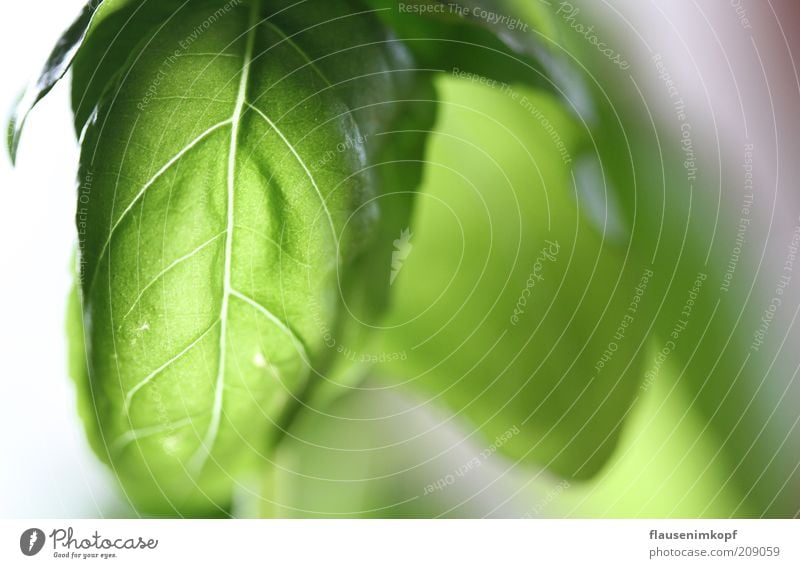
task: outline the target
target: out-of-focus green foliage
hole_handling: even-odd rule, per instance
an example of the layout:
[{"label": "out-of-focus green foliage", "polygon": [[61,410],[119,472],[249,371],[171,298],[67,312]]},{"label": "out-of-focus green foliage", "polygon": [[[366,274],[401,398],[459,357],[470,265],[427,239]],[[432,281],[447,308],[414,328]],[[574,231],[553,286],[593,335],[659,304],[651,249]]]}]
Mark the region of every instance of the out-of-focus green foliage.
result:
[{"label": "out-of-focus green foliage", "polygon": [[399,269],[394,285],[394,306],[377,352],[404,352],[408,357],[377,366],[376,372],[412,389],[420,389],[428,398],[478,427],[490,441],[514,426],[521,430],[502,449],[513,458],[540,465],[568,478],[591,478],[609,457],[643,374],[645,319],[639,317],[640,299],[650,283],[645,267],[626,271],[625,249],[612,241],[586,217],[591,197],[578,194],[601,187],[576,187],[572,157],[579,132],[568,113],[553,98],[520,87],[488,89],[466,84],[457,88],[452,78],[442,84],[448,98],[440,131],[434,137],[426,184],[412,228],[411,249]]},{"label": "out-of-focus green foliage", "polygon": [[[640,369],[642,378],[657,372],[658,380],[641,384],[615,452],[606,467],[589,481],[564,480],[531,463],[504,458],[502,448],[488,460],[479,459],[496,438],[477,429],[465,412],[447,413],[447,395],[437,396],[424,388],[431,375],[415,377],[414,382],[402,384],[406,375],[390,370],[412,365],[412,351],[382,351],[379,347],[367,350],[374,357],[406,356],[409,361],[379,364],[375,371],[397,378],[395,387],[377,379],[344,396],[337,405],[303,416],[293,435],[285,440],[278,457],[278,477],[270,491],[270,499],[280,504],[271,514],[294,516],[446,516],[615,517],[722,517],[753,514],[750,508],[740,507],[741,495],[733,485],[724,485],[730,473],[721,459],[713,459],[721,439],[709,427],[687,391],[675,382],[679,371],[670,361],[657,369],[654,363],[657,352],[654,341],[641,348],[648,367]],[[440,221],[415,226],[411,250],[395,280],[399,302],[413,303],[417,288],[408,286],[417,262],[429,259],[423,247],[442,238],[451,225],[440,220],[448,210],[436,197],[509,191],[507,187],[497,188],[496,172],[501,170],[511,184],[525,185],[537,178],[536,165],[546,169],[550,190],[558,160],[538,161],[539,154],[553,158],[552,140],[542,128],[528,128],[528,111],[497,91],[449,78],[439,85],[442,98],[441,118],[427,156],[430,165],[417,210],[420,218]],[[493,133],[504,128],[486,118],[489,110],[524,140],[535,143],[534,161],[512,137],[499,139]],[[526,95],[553,112],[556,104],[548,97],[525,91]],[[514,435],[512,451],[527,450],[536,444]],[[581,195],[577,200],[582,211],[594,206],[591,199]],[[423,394],[404,402],[402,394],[409,391]],[[446,259],[424,265],[433,278],[433,268]],[[575,207],[574,194],[560,204]],[[457,174],[466,170],[471,186]],[[401,328],[386,333],[393,337],[402,332]],[[461,227],[467,233],[471,227],[464,222]],[[428,307],[418,303],[418,313]],[[470,143],[485,151],[477,153]],[[465,469],[463,477],[453,473]]]},{"label": "out-of-focus green foliage", "polygon": [[[752,208],[752,190],[746,187],[747,148],[727,148],[722,140],[713,140],[672,80],[673,74],[657,53],[649,60],[658,86],[643,93],[622,70],[601,56],[589,45],[565,33],[565,45],[584,66],[595,110],[584,136],[583,155],[599,157],[612,205],[619,211],[633,263],[651,266],[655,275],[644,315],[652,325],[654,354],[648,359],[649,373],[643,378],[646,389],[655,382],[674,380],[716,435],[720,444],[708,459],[721,462],[730,474],[725,481],[742,497],[737,514],[795,516],[800,498],[800,473],[795,466],[800,440],[793,423],[797,404],[785,396],[793,378],[776,376],[773,359],[782,342],[778,336],[760,346],[759,331],[778,287],[779,269],[764,272],[775,276],[758,277],[770,263],[764,263],[762,244],[768,240],[768,227],[759,226]],[[709,508],[715,508],[725,489],[707,497]],[[674,377],[662,369],[668,363],[677,371]],[[730,155],[710,150],[718,146]]]}]

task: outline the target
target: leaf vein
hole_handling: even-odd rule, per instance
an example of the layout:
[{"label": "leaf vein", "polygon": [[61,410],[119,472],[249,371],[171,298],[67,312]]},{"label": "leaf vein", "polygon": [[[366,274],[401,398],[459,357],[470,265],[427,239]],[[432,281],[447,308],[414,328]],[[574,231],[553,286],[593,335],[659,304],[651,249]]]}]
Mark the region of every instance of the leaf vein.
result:
[{"label": "leaf vein", "polygon": [[102,247],[96,261],[92,278],[90,282],[89,290],[90,290],[99,271],[99,267],[101,262],[107,253],[112,239],[120,225],[130,212],[151,186],[189,151],[212,133],[223,126],[229,124],[232,120],[226,120],[212,126],[199,135],[171,158],[148,180],[133,199],[123,211],[117,220],[111,227],[109,234]]},{"label": "leaf vein", "polygon": [[176,267],[197,254],[206,247],[215,241],[220,237],[226,233],[223,231],[203,243],[190,252],[182,256],[175,260],[153,277],[149,283],[143,287],[128,310],[124,315],[122,319],[123,321],[130,315],[145,293],[150,288],[169,272]]},{"label": "leaf vein", "polygon": [[256,107],[249,103],[246,103],[248,107],[255,111],[275,132],[278,135],[294,156],[308,177],[317,194],[328,221],[334,242],[336,244],[337,256],[339,245],[338,238],[331,213],[323,194],[310,170],[303,159],[295,148],[282,132],[269,117]]},{"label": "leaf vein", "polygon": [[160,434],[161,433],[175,430],[184,426],[190,425],[193,421],[193,417],[187,417],[182,419],[165,424],[128,430],[117,437],[111,444],[110,449],[115,452],[119,452],[132,442],[148,437]]},{"label": "leaf vein", "polygon": [[219,322],[218,318],[199,336],[177,354],[149,374],[126,393],[124,404],[124,410],[127,415],[134,396],[145,386],[152,380],[167,368],[181,358],[200,342]]},{"label": "leaf vein", "polygon": [[297,264],[308,269],[312,269],[311,265],[296,258],[285,250],[278,241],[275,240],[266,234],[251,227],[244,225],[237,225],[234,227],[247,231],[264,240],[274,245],[280,252],[282,256],[285,256]]},{"label": "leaf vein", "polygon": [[305,361],[309,361],[308,355],[305,346],[295,331],[287,324],[260,303],[239,291],[233,288],[230,294],[254,308],[280,329],[292,339]]}]

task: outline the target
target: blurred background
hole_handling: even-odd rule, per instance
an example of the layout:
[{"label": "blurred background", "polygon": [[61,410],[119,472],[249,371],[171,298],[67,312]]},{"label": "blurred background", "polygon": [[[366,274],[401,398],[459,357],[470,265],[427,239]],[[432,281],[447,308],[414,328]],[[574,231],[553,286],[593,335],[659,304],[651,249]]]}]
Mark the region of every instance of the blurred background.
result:
[{"label": "blurred background", "polygon": [[[800,304],[800,282],[789,284],[750,377],[750,389],[719,389],[715,404],[703,403],[704,389],[682,386],[683,368],[659,363],[655,352],[647,355],[658,378],[640,390],[609,464],[588,482],[569,481],[503,457],[460,416],[451,417],[431,400],[368,381],[366,389],[337,400],[333,413],[353,416],[367,403],[377,420],[366,427],[359,421],[330,423],[314,413],[301,420],[292,440],[282,448],[275,483],[281,498],[268,513],[279,516],[542,517],[663,517],[796,516],[800,510],[800,396],[797,315]],[[736,279],[749,291],[740,313],[753,312],[731,325],[752,325],[768,306],[785,265],[799,220],[800,81],[793,57],[799,42],[800,7],[793,0],[635,1],[572,2],[573,23],[598,26],[596,33],[630,64],[631,84],[621,86],[644,103],[660,141],[679,140],[682,133],[664,70],[691,117],[694,147],[707,192],[721,204],[717,225],[723,250],[731,251],[736,242],[748,165],[753,167],[753,200]],[[7,158],[0,160],[4,205],[0,211],[0,265],[4,267],[0,311],[0,355],[4,392],[0,400],[0,515],[4,517],[125,517],[138,515],[123,499],[112,476],[90,451],[75,409],[75,393],[67,371],[64,319],[75,246],[74,221],[77,148],[71,128],[67,83],[61,83],[31,116],[14,169]],[[465,186],[489,192],[502,172],[511,187],[533,183],[545,191],[560,174],[547,168],[561,159],[546,128],[530,121],[530,111],[496,90],[452,77],[442,77],[437,84],[443,103],[429,153],[426,177],[415,248],[435,241],[436,207]],[[0,104],[8,110],[84,2],[78,0],[52,0],[46,3],[16,2],[6,6],[0,37],[6,78],[0,86]],[[624,209],[590,183],[579,183],[578,201],[584,213],[611,240],[624,232]],[[242,516],[265,514],[243,495],[233,513]],[[538,107],[549,108],[546,96],[520,89]],[[740,377],[732,373],[719,384],[736,385]],[[504,221],[501,208],[489,213],[496,222]],[[558,110],[551,107],[549,117],[557,124]],[[481,151],[468,152],[465,139]],[[706,353],[712,363],[723,353]],[[726,419],[726,407],[740,416]]]}]

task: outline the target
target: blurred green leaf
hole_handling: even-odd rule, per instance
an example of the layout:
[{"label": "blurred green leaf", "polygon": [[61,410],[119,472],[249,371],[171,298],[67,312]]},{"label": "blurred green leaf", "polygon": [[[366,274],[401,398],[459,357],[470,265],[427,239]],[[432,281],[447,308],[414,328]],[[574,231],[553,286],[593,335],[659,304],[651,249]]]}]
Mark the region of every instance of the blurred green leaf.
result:
[{"label": "blurred green leaf", "polygon": [[[584,139],[582,154],[601,161],[604,178],[619,203],[633,257],[639,263],[651,262],[656,273],[645,317],[653,323],[655,355],[650,356],[643,389],[658,381],[674,381],[689,393],[688,400],[714,430],[720,445],[708,458],[710,467],[718,461],[730,475],[718,492],[708,496],[708,510],[713,510],[724,502],[726,492],[735,491],[742,499],[734,515],[795,516],[800,499],[800,477],[796,457],[800,451],[800,439],[796,427],[796,402],[788,395],[793,379],[789,370],[778,371],[773,358],[781,339],[776,332],[765,345],[759,347],[756,334],[778,284],[780,268],[760,277],[762,245],[769,240],[769,227],[759,225],[752,194],[745,189],[746,148],[725,148],[719,157],[708,150],[721,141],[709,141],[702,119],[678,92],[669,92],[663,83],[641,94],[622,71],[593,51],[591,45],[576,43],[575,53],[592,73],[588,78],[596,110]],[[658,53],[650,59],[655,72],[670,75]],[[663,99],[644,98],[663,87]],[[677,370],[674,375],[663,371],[667,364]]]},{"label": "blurred green leaf", "polygon": [[420,66],[452,74],[455,68],[462,73],[477,75],[503,83],[518,83],[557,93],[573,107],[585,110],[589,102],[570,62],[547,41],[546,36],[558,30],[550,10],[531,2],[523,12],[518,3],[507,0],[460,0],[456,1],[418,0],[399,2],[392,0],[362,0],[376,9],[378,14],[410,48]]},{"label": "blurred green leaf", "polygon": [[[721,462],[708,460],[719,449],[719,440],[715,431],[708,428],[704,417],[685,390],[674,386],[675,368],[668,363],[659,367],[662,380],[656,381],[640,394],[640,400],[630,415],[618,449],[605,470],[589,483],[557,486],[545,477],[536,478],[529,493],[528,501],[533,502],[532,515],[554,518],[725,518],[733,516],[752,516],[752,512],[741,507],[741,494],[731,486],[724,486],[730,471]],[[654,342],[648,354],[648,360],[653,361],[657,352]],[[708,498],[716,494],[712,503]]]},{"label": "blurred green leaf", "polygon": [[599,231],[586,214],[588,206],[573,178],[571,153],[580,135],[570,114],[552,97],[529,90],[495,90],[465,85],[455,90],[451,79],[442,83],[448,102],[428,160],[428,175],[411,230],[412,235],[394,283],[394,305],[376,350],[391,360],[379,365],[376,372],[428,394],[428,401],[447,407],[458,420],[466,419],[490,441],[516,426],[521,432],[503,444],[502,451],[513,458],[541,465],[569,478],[588,478],[595,474],[611,454],[642,375],[646,321],[638,315],[638,302],[649,284],[647,264],[626,271],[626,250]]}]

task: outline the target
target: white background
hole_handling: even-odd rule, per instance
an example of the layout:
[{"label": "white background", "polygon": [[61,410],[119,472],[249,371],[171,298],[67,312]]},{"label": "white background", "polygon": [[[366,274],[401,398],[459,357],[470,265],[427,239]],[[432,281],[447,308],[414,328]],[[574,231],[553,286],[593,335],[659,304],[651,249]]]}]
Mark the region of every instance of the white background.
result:
[{"label": "white background", "polygon": [[[77,148],[70,122],[68,83],[61,83],[31,116],[22,140],[16,169],[12,167],[5,151],[0,158],[2,205],[0,211],[0,269],[3,281],[0,296],[0,374],[3,386],[0,407],[0,517],[52,517],[96,516],[121,509],[115,498],[113,479],[90,451],[76,414],[74,391],[66,370],[65,301],[71,286],[71,260],[75,246],[74,212]],[[43,64],[55,41],[82,8],[83,0],[4,2],[0,51],[3,55],[3,81],[0,85],[0,108],[5,116],[28,81]]]},{"label": "white background", "polygon": [[[101,538],[152,538],[160,540],[155,550],[122,550],[114,560],[68,560],[70,566],[100,565],[117,567],[172,566],[203,560],[203,566],[231,565],[302,566],[392,568],[456,566],[464,568],[494,566],[606,566],[625,567],[660,566],[736,566],[741,568],[796,567],[800,558],[796,544],[798,523],[790,521],[613,521],[597,522],[574,520],[549,521],[533,520],[415,520],[351,520],[347,521],[305,520],[300,531],[296,521],[274,520],[183,520],[177,521],[152,520],[148,521],[81,521],[69,523],[31,520],[30,526],[40,528],[47,536],[54,530],[72,526],[76,540],[89,537],[97,531]],[[25,559],[19,552],[19,535],[29,526],[19,522],[0,522],[0,563],[7,565],[63,565],[65,558],[55,558],[49,536],[40,554]],[[706,550],[729,549],[737,546],[780,546],[780,556],[767,558],[661,558],[650,561],[650,548]],[[691,532],[695,531],[738,532],[735,540],[651,540],[649,534],[654,529],[663,532]]]}]

